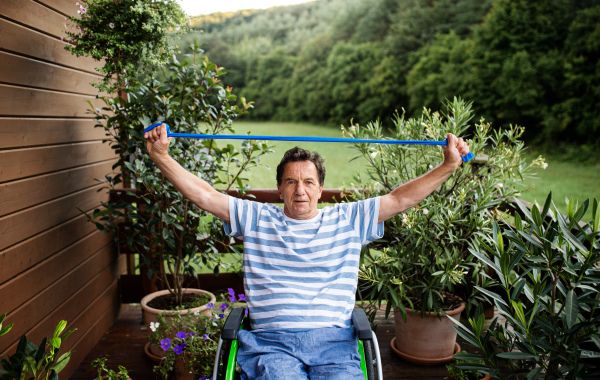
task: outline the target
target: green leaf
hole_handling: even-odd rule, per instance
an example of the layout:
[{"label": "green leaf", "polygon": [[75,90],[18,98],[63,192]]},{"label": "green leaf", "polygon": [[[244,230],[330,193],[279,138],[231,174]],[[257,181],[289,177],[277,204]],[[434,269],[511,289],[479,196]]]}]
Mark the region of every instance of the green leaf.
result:
[{"label": "green leaf", "polygon": [[54,337],[49,340],[50,345],[51,345],[55,348],[60,348],[61,342],[62,341],[60,337]]},{"label": "green leaf", "polygon": [[540,211],[537,205],[534,204],[531,209],[532,218],[535,224],[541,232],[541,228],[543,224],[542,215],[541,217]]},{"label": "green leaf", "polygon": [[71,352],[67,352],[60,357],[59,358],[56,363],[51,369],[52,369],[57,373],[58,373],[63,370],[70,360],[71,354]]},{"label": "green leaf", "polygon": [[530,371],[527,375],[527,379],[529,380],[533,380],[538,378],[541,376],[539,376],[542,371],[543,368],[541,367],[536,367]]},{"label": "green leaf", "polygon": [[593,228],[592,232],[595,234],[599,231],[600,217],[600,209],[598,200],[594,197],[592,210],[593,224]]},{"label": "green leaf", "polygon": [[493,269],[500,275],[501,271],[499,267],[494,263],[484,254],[478,252],[472,249],[469,249],[469,252],[472,254],[481,261],[482,261],[488,266]]},{"label": "green leaf", "polygon": [[527,360],[535,358],[535,356],[533,355],[521,352],[502,352],[504,353],[499,353],[497,356],[502,358],[516,360]]},{"label": "green leaf", "polygon": [[514,217],[515,219],[515,226],[519,231],[523,230],[523,226],[522,221],[520,214],[517,213],[516,212]]},{"label": "green leaf", "polygon": [[565,302],[565,308],[564,310],[566,323],[569,328],[573,327],[577,320],[579,309],[577,297],[574,291],[570,290],[567,294]]},{"label": "green leaf", "polygon": [[24,358],[23,366],[25,371],[28,373],[32,374],[35,379],[37,372],[37,366],[35,361],[33,357],[29,356],[28,356]]},{"label": "green leaf", "polygon": [[502,297],[495,293],[487,289],[477,286],[475,286],[475,288],[491,298],[492,298],[502,304],[508,306],[508,305],[502,298]]},{"label": "green leaf", "polygon": [[549,210],[552,203],[552,192],[549,192],[541,214],[541,215],[544,219],[548,213]]},{"label": "green leaf", "polygon": [[[41,364],[45,353],[45,349],[38,349],[35,356],[35,360],[36,362]],[[45,348],[46,346],[47,339],[48,338],[44,337],[40,345],[40,347]]]}]

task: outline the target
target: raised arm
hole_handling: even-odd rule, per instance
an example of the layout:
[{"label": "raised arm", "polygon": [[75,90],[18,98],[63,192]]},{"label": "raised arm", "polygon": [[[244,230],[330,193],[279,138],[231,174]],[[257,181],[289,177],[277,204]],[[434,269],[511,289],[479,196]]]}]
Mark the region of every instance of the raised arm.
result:
[{"label": "raised arm", "polygon": [[147,150],[150,156],[157,166],[165,176],[175,187],[180,192],[188,199],[202,209],[212,214],[226,222],[230,222],[229,213],[229,204],[228,196],[217,191],[210,184],[186,170],[168,154],[168,149],[171,138],[167,137],[166,125],[162,125],[144,134]]},{"label": "raised arm", "polygon": [[452,134],[448,134],[448,144],[443,149],[444,155],[444,159],[443,163],[421,176],[399,186],[387,195],[381,197],[378,222],[382,222],[391,218],[415,206],[429,195],[448,178],[450,177],[463,162],[460,156],[464,156],[469,152],[469,148],[462,138],[458,138]]}]

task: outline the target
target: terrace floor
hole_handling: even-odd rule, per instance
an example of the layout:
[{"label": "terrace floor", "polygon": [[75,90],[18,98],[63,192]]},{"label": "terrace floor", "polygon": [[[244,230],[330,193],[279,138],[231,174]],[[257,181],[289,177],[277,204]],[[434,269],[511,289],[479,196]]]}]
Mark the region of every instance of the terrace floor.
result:
[{"label": "terrace floor", "polygon": [[[126,366],[132,380],[148,380],[161,379],[152,372],[154,364],[144,353],[144,347],[147,342],[147,332],[142,323],[142,314],[140,306],[124,305],[122,314],[118,320],[89,354],[69,379],[74,380],[95,379],[98,375],[91,367],[91,362],[96,358],[104,356],[108,358],[107,366],[116,370],[118,365]],[[384,320],[379,325],[376,332],[380,348],[383,366],[383,377],[388,380],[401,379],[408,380],[415,379],[424,379],[441,380],[447,378],[447,372],[445,365],[429,366],[414,365],[401,359],[391,350],[390,343],[395,334],[393,320]],[[472,352],[469,346],[458,339],[462,349]]]}]

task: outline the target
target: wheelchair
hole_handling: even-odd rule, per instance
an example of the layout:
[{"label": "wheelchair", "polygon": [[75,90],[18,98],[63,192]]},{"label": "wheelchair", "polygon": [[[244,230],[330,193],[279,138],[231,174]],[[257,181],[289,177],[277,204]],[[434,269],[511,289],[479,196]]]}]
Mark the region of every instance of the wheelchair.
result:
[{"label": "wheelchair", "polygon": [[[212,380],[230,380],[239,379],[240,375],[236,370],[236,362],[238,347],[237,337],[238,331],[242,328],[247,328],[248,320],[245,316],[245,309],[241,308],[235,308],[230,313],[224,325],[222,333],[219,341],[215,359]],[[377,339],[375,333],[371,330],[369,322],[364,310],[360,309],[354,309],[352,315],[352,320],[354,328],[357,333],[359,346],[359,352],[361,356],[361,366],[366,380],[375,380],[374,367],[377,369],[377,380],[383,379],[380,353]],[[375,354],[375,360],[373,357],[373,350]]]}]

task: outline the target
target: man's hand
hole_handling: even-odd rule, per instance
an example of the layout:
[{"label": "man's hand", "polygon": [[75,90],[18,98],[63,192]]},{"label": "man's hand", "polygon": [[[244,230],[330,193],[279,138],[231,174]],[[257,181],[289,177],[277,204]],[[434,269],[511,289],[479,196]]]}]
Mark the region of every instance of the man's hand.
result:
[{"label": "man's hand", "polygon": [[442,165],[449,167],[454,172],[462,163],[462,157],[469,153],[469,147],[466,143],[462,138],[458,138],[454,135],[448,132],[447,139],[447,146],[443,147],[444,161]]},{"label": "man's hand", "polygon": [[146,139],[146,145],[149,155],[153,158],[168,155],[168,149],[171,139],[172,138],[167,137],[167,130],[165,124],[161,124],[161,125],[149,131],[144,134],[144,138]]},{"label": "man's hand", "polygon": [[417,205],[443,183],[447,178],[451,176],[462,163],[462,156],[469,154],[469,148],[462,138],[458,138],[452,134],[447,134],[448,144],[443,148],[444,162],[439,166],[433,169],[421,176],[401,185],[388,194],[381,197],[378,222],[382,222]]}]

